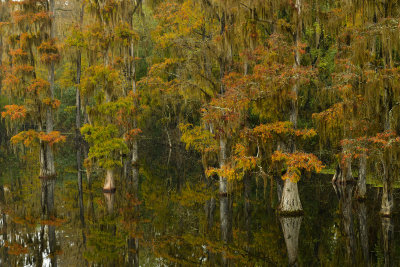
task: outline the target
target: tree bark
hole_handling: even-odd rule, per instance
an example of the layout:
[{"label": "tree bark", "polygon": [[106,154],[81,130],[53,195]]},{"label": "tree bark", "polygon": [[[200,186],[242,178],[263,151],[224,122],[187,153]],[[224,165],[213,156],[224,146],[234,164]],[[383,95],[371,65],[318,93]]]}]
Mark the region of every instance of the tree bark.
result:
[{"label": "tree bark", "polygon": [[[81,99],[79,87],[81,78],[81,52],[79,47],[77,52],[76,69],[76,128],[75,133],[77,153],[76,155],[77,165],[78,194],[79,207],[80,211],[80,216],[82,227],[86,226],[85,225],[84,213],[83,196],[82,172],[82,157],[83,151],[82,136],[80,131],[81,125]],[[82,29],[84,10],[84,4],[82,4],[80,15],[80,29]]]},{"label": "tree bark", "polygon": [[277,176],[275,177],[276,185],[277,195],[278,199],[278,203],[281,203],[283,189],[284,185],[284,181],[280,178],[282,177]]},{"label": "tree bark", "polygon": [[[54,158],[52,147],[48,143],[44,144],[42,143],[40,147],[41,151],[40,152],[41,157],[40,160],[40,177],[46,179],[54,177],[56,175],[55,171]],[[55,18],[54,14],[55,8],[54,0],[49,1],[50,25],[50,39],[53,40],[55,39]],[[54,98],[54,74],[55,64],[52,60],[48,69],[48,81],[50,85],[50,97],[52,101]],[[48,134],[52,132],[54,127],[53,122],[53,114],[52,107],[48,106],[46,109],[46,133]]]},{"label": "tree bark", "polygon": [[366,199],[366,189],[367,191],[366,184],[366,155],[364,154],[360,157],[359,166],[359,175],[357,183],[356,194],[355,193],[356,199],[357,199],[361,200]]},{"label": "tree bark", "polygon": [[284,181],[284,186],[283,190],[280,204],[278,208],[278,209],[281,214],[292,215],[298,214],[302,214],[303,211],[301,202],[299,196],[297,183],[292,182],[289,178]]},{"label": "tree bark", "polygon": [[[220,155],[219,164],[221,169],[225,166],[227,155],[227,149],[226,151],[227,142],[226,138],[220,137]],[[228,183],[227,178],[220,175],[219,178],[219,191],[220,195],[227,195],[228,189]]]},{"label": "tree bark", "polygon": [[393,188],[391,176],[392,175],[390,167],[385,163],[383,163],[384,173],[383,186],[383,190],[381,206],[380,214],[383,216],[391,216],[393,209],[394,204],[393,201]]}]

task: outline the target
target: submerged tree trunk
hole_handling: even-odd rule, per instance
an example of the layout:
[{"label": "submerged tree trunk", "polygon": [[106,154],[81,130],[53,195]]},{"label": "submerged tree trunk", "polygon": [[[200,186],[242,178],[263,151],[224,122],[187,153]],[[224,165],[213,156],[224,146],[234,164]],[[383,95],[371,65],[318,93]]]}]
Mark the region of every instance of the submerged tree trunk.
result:
[{"label": "submerged tree trunk", "polygon": [[364,154],[360,157],[359,168],[359,176],[358,178],[356,192],[355,197],[360,200],[362,200],[366,198],[366,155]]},{"label": "submerged tree trunk", "polygon": [[287,250],[288,256],[288,266],[297,266],[298,250],[298,242],[299,234],[303,217],[281,217],[280,220],[283,233]]}]

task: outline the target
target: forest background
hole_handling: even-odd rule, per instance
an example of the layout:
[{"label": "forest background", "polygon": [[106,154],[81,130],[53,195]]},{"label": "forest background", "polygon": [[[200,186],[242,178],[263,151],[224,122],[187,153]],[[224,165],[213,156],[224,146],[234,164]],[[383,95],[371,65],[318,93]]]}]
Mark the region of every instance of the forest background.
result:
[{"label": "forest background", "polygon": [[[336,184],[357,183],[354,198],[361,200],[366,198],[368,176],[372,176],[382,185],[381,214],[388,217],[394,212],[393,193],[399,170],[399,51],[400,5],[395,1],[339,1],[291,0],[279,1],[193,0],[171,1],[110,0],[66,1],[42,0],[8,1],[1,1],[0,16],[1,143],[3,155],[11,153],[21,160],[37,162],[42,189],[53,192],[64,161],[76,161],[79,198],[79,206],[83,208],[83,188],[101,180],[104,194],[113,194],[123,180],[127,182],[134,198],[140,193],[140,161],[150,139],[168,148],[169,156],[182,147],[201,162],[202,176],[207,193],[220,199],[221,225],[225,223],[224,210],[230,206],[230,196],[240,186],[246,187],[255,180],[281,184],[281,194],[277,210],[283,215],[301,215],[303,210],[298,191],[298,182],[313,172],[331,173]],[[42,203],[48,217],[55,214],[54,200],[51,193]],[[63,142],[77,151],[66,156]],[[229,231],[222,230],[222,240],[231,240]],[[178,181],[180,188],[186,181]]]}]

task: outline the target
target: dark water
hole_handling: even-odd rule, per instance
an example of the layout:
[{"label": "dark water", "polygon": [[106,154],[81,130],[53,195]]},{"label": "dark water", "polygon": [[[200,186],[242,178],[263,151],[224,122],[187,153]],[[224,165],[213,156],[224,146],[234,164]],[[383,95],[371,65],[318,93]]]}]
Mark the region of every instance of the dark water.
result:
[{"label": "dark water", "polygon": [[[102,194],[102,172],[94,172],[92,190],[84,182],[84,217],[80,216],[77,185],[72,146],[66,146],[57,153],[58,176],[55,191],[56,216],[49,218],[43,215],[41,208],[42,189],[38,174],[35,150],[18,159],[8,152],[2,151],[0,199],[1,204],[0,225],[0,266],[194,266],[198,265],[215,266],[286,266],[290,265],[307,266],[400,266],[400,228],[398,215],[384,219],[379,216],[380,192],[379,188],[368,187],[368,199],[364,202],[358,202],[352,199],[352,186],[333,189],[329,175],[312,176],[299,182],[300,195],[305,213],[303,217],[279,218],[274,211],[278,203],[277,185],[275,181],[254,176],[245,183],[236,181],[233,186],[233,193],[227,198],[219,197],[216,191],[217,187],[203,177],[203,171],[196,156],[179,147],[171,152],[158,145],[149,146],[141,152],[139,196],[134,195],[120,170],[117,181],[117,190],[115,194]],[[229,219],[221,224],[220,205],[228,208],[224,218]],[[395,211],[399,210],[399,198],[395,190]]]}]

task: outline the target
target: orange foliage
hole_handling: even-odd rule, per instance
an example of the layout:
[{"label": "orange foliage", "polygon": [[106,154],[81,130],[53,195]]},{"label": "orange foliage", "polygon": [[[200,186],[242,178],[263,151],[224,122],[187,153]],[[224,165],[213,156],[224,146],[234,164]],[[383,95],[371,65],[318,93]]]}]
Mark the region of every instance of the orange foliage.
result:
[{"label": "orange foliage", "polygon": [[66,141],[66,137],[61,135],[62,134],[58,131],[53,131],[47,134],[48,133],[41,132],[37,132],[34,130],[30,130],[26,131],[23,131],[19,133],[11,138],[11,142],[14,144],[22,143],[26,146],[30,146],[33,142],[42,141],[49,144],[51,146],[57,143],[64,142]]},{"label": "orange foliage", "polygon": [[267,139],[272,139],[274,135],[283,135],[300,137],[305,138],[309,138],[313,137],[317,134],[316,133],[314,129],[294,129],[292,123],[288,121],[283,121],[285,122],[278,122],[267,124],[261,124],[255,127],[252,131],[255,136],[259,137],[264,141],[269,140]]},{"label": "orange foliage", "polygon": [[33,81],[34,82],[30,84],[27,89],[29,93],[30,92],[33,92],[37,94],[38,93],[44,91],[48,91],[50,87],[50,86],[49,82],[43,79],[37,78],[37,79]]},{"label": "orange foliage", "polygon": [[386,149],[387,150],[394,148],[394,145],[397,149],[400,144],[400,137],[393,131],[387,131],[378,133],[374,136],[364,136],[352,139],[343,139],[340,143],[343,148],[345,148],[345,152],[341,154],[341,163],[343,164],[349,157],[353,158],[357,158],[363,155],[371,157],[371,156],[383,153]]},{"label": "orange foliage", "polygon": [[13,71],[14,73],[25,74],[32,73],[34,71],[34,67],[30,65],[26,64],[21,64],[23,65],[19,65],[13,66]]},{"label": "orange foliage", "polygon": [[18,243],[9,243],[7,240],[4,245],[4,246],[8,248],[7,253],[11,255],[15,255],[28,254],[28,248]]},{"label": "orange foliage", "polygon": [[301,170],[304,170],[308,172],[314,171],[318,173],[325,167],[320,160],[316,156],[312,154],[300,152],[290,153],[284,153],[280,151],[275,151],[271,158],[273,163],[283,163],[286,169],[286,173],[282,176],[282,180],[289,179],[293,182],[298,182],[300,178],[301,174]]},{"label": "orange foliage", "polygon": [[10,73],[6,73],[6,75],[3,81],[4,84],[6,89],[11,90],[15,90],[20,82],[20,80],[14,75]]},{"label": "orange foliage", "polygon": [[66,137],[61,135],[62,134],[58,131],[53,131],[47,134],[43,132],[40,132],[38,136],[40,140],[47,143],[51,146],[57,143],[66,141]]},{"label": "orange foliage", "polygon": [[38,49],[41,54],[41,61],[44,63],[48,64],[52,62],[57,62],[60,60],[60,56],[54,40],[51,40],[47,42],[42,42]]},{"label": "orange foliage", "polygon": [[5,107],[6,111],[2,112],[1,115],[4,118],[8,118],[12,120],[17,120],[22,119],[26,117],[26,109],[24,106],[14,105],[6,105]]},{"label": "orange foliage", "polygon": [[56,99],[45,98],[42,100],[43,104],[44,104],[53,108],[53,109],[57,109],[60,105],[61,104],[60,100]]},{"label": "orange foliage", "polygon": [[65,219],[57,218],[53,216],[48,220],[41,220],[40,224],[42,225],[59,226],[60,226],[68,220]]},{"label": "orange foliage", "polygon": [[142,133],[142,130],[138,128],[134,129],[133,129],[129,131],[125,134],[125,139],[127,142],[136,139],[138,135]]},{"label": "orange foliage", "polygon": [[23,131],[19,133],[11,138],[11,143],[15,144],[22,143],[23,143],[24,146],[30,146],[38,137],[38,132],[37,132],[34,130],[30,130],[26,131]]}]

